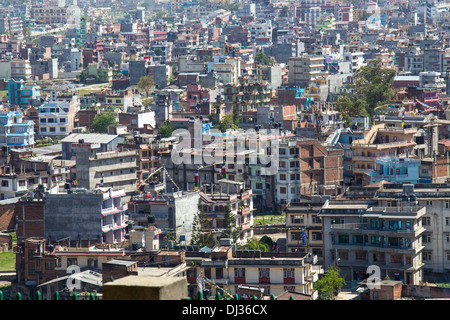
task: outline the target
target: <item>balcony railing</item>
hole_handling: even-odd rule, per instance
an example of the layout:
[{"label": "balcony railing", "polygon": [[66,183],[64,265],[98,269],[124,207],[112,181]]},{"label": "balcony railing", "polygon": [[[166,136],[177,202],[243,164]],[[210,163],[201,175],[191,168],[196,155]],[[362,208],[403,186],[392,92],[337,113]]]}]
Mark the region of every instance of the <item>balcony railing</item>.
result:
[{"label": "balcony railing", "polygon": [[407,228],[398,229],[382,227],[371,227],[370,224],[364,223],[349,223],[347,224],[335,224],[331,225],[331,229],[334,230],[362,230],[391,232],[402,233],[412,233],[424,231],[426,229],[423,227],[417,227],[411,228],[405,229]]}]

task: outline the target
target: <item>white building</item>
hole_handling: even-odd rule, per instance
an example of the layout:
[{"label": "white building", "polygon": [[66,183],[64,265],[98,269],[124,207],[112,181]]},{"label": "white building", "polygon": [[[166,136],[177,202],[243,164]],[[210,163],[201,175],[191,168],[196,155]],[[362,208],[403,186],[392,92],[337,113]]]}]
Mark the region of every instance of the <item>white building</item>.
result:
[{"label": "white building", "polygon": [[31,121],[23,121],[23,113],[20,111],[0,111],[0,146],[15,147],[17,148],[22,147],[29,147],[33,146],[35,142],[34,135],[35,135],[34,128],[34,122],[30,120]]},{"label": "white building", "polygon": [[72,132],[74,125],[75,116],[79,108],[79,101],[77,96],[57,96],[56,91],[51,92],[50,100],[39,107],[39,135],[44,136],[64,136]]}]

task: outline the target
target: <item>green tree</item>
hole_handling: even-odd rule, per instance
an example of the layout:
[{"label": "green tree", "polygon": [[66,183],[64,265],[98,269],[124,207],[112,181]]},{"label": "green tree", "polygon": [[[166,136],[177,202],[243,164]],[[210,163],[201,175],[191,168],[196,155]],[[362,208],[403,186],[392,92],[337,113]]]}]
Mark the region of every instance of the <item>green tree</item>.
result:
[{"label": "green tree", "polygon": [[204,213],[203,206],[201,199],[199,199],[197,208],[197,212],[194,217],[193,224],[193,230],[191,240],[191,245],[197,245],[201,247],[205,246],[211,248],[217,244],[211,232],[208,232],[208,230],[211,230],[211,223],[206,214]]},{"label": "green tree", "polygon": [[214,117],[213,118],[212,122],[214,127],[215,127],[222,132],[225,132],[229,130],[230,128],[235,129],[236,127],[234,121],[234,116],[230,114],[225,116],[217,123],[218,116]]},{"label": "green tree", "polygon": [[329,266],[326,274],[320,279],[313,283],[313,290],[318,292],[318,300],[329,300],[334,298],[338,294],[341,287],[346,284],[345,280],[340,276],[340,269],[336,266]]},{"label": "green tree", "polygon": [[258,241],[261,243],[262,243],[266,244],[269,248],[273,248],[273,245],[276,243],[271,239],[273,238],[271,238],[266,235],[265,235]]},{"label": "green tree", "polygon": [[347,127],[351,126],[352,122],[352,117],[360,115],[363,116],[368,116],[366,106],[364,101],[360,99],[353,101],[348,95],[344,95],[340,97],[336,103],[335,110],[339,112],[343,117],[344,122],[344,126]]},{"label": "green tree", "polygon": [[78,79],[79,83],[85,84],[83,83],[85,83],[87,78],[88,78],[88,74],[86,70],[82,70],[79,76],[78,75]]},{"label": "green tree", "polygon": [[393,83],[395,75],[395,70],[383,68],[379,59],[361,68],[355,74],[355,83],[346,87],[351,91],[342,95],[337,101],[335,110],[341,113],[347,127],[351,125],[351,117],[358,115],[367,116],[371,116],[377,108],[377,113],[384,113],[383,109],[395,99],[395,92],[393,88]]},{"label": "green tree", "polygon": [[289,7],[285,6],[284,6],[281,11],[280,13],[280,17],[288,17],[290,16],[290,12]]},{"label": "green tree", "polygon": [[255,61],[259,63],[264,65],[268,65],[272,63],[273,62],[271,58],[270,58],[263,52],[258,52],[255,57]]},{"label": "green tree", "polygon": [[246,244],[242,246],[241,245],[241,249],[248,250],[258,250],[262,252],[269,252],[271,251],[271,247],[270,247],[265,243],[260,241],[255,238],[250,238],[252,239],[248,239]]},{"label": "green tree", "polygon": [[236,228],[236,220],[235,216],[234,216],[231,208],[231,204],[228,202],[225,208],[224,227],[224,232],[222,233],[222,237],[228,238],[232,238],[233,243],[236,243],[239,237],[239,233],[237,229]]},{"label": "green tree", "polygon": [[160,134],[162,138],[166,138],[171,137],[172,134],[175,129],[170,123],[170,121],[166,120],[163,125],[158,128],[158,134]]},{"label": "green tree", "polygon": [[152,76],[148,75],[140,78],[138,83],[137,84],[138,89],[143,91],[146,93],[146,97],[150,96],[149,95],[149,92],[154,88],[155,84],[155,83]]},{"label": "green tree", "polygon": [[116,113],[112,112],[108,112],[110,113],[101,113],[96,116],[93,121],[92,126],[92,127],[96,133],[107,133],[108,131],[108,126],[110,125],[117,124],[116,115]]},{"label": "green tree", "polygon": [[392,102],[395,96],[395,92],[393,88],[393,83],[395,75],[395,70],[383,68],[380,60],[376,60],[361,68],[355,74],[356,81],[354,87],[356,95],[355,100],[360,99],[365,102],[366,113],[369,115],[373,114],[375,108]]}]

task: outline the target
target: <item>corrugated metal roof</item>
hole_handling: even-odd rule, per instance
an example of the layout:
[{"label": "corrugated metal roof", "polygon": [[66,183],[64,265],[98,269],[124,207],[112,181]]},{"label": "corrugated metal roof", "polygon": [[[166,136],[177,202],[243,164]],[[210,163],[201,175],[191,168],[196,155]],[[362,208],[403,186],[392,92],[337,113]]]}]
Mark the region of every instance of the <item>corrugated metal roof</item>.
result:
[{"label": "corrugated metal roof", "polygon": [[94,133],[86,134],[78,133],[74,133],[61,140],[61,142],[78,143],[79,139],[83,139],[85,143],[109,143],[119,135],[102,134]]}]

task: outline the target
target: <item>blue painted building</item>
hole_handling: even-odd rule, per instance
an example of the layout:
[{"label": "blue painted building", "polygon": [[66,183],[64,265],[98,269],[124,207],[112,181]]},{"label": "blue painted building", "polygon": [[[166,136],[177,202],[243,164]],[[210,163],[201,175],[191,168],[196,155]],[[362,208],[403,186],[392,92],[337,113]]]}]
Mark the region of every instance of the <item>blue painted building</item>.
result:
[{"label": "blue painted building", "polygon": [[10,106],[18,106],[21,108],[25,108],[32,104],[40,99],[40,86],[26,86],[25,81],[21,80],[17,80],[11,79],[8,83],[8,98]]},{"label": "blue painted building", "polygon": [[422,162],[418,159],[408,158],[391,157],[388,156],[384,157],[376,158],[375,163],[376,169],[366,173],[364,184],[370,184],[378,182],[383,180],[388,181],[394,183],[418,183],[419,179],[419,168]]},{"label": "blue painted building", "polygon": [[0,147],[12,147],[16,148],[25,147],[32,147],[35,143],[34,121],[23,121],[23,113],[20,111],[2,111],[0,114]]}]

